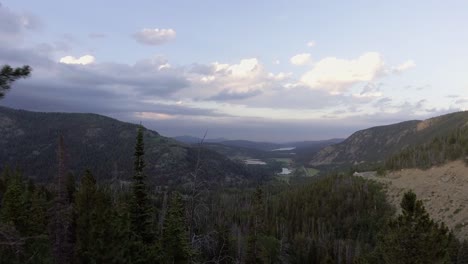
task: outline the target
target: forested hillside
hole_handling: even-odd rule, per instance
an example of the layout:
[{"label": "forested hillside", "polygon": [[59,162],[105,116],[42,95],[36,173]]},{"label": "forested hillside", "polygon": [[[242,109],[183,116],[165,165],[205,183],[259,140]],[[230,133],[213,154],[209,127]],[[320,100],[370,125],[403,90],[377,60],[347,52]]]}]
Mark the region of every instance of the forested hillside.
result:
[{"label": "forested hillside", "polygon": [[[131,155],[138,125],[118,121],[104,116],[93,114],[47,113],[31,112],[0,107],[0,170],[6,166],[21,168],[25,176],[39,182],[48,182],[54,177],[56,170],[55,160],[58,136],[63,134],[66,150],[66,162],[71,172],[77,175],[87,168],[91,169],[100,181],[104,180],[125,181],[130,179],[133,163],[127,158]],[[254,180],[242,164],[236,163],[221,155],[212,151],[182,144],[171,139],[161,136],[155,131],[145,129],[144,135],[147,146],[147,165],[146,169],[150,182],[157,185],[176,184],[187,181],[187,177],[194,171],[198,160],[202,178],[214,183],[240,184],[248,180]]]},{"label": "forested hillside", "polygon": [[63,138],[59,140],[56,163],[58,164],[53,185],[44,186],[27,180],[17,171],[5,170],[0,179],[0,262],[15,263],[299,263],[462,263],[468,251],[467,245],[459,242],[444,225],[431,220],[421,203],[411,191],[405,194],[401,202],[402,214],[395,218],[394,210],[387,202],[382,187],[377,183],[360,178],[346,175],[332,175],[320,178],[309,184],[299,187],[287,187],[278,182],[254,188],[220,188],[208,190],[196,181],[188,185],[178,185],[170,189],[157,191],[148,185],[148,176],[144,173],[146,155],[144,129],[139,128],[133,158],[133,175],[130,188],[111,190],[108,185],[96,181],[97,175],[89,170],[82,172],[79,183],[70,176],[65,160],[65,149]]},{"label": "forested hillside", "polygon": [[310,164],[314,166],[346,166],[372,162],[383,162],[392,155],[397,154],[404,149],[431,142],[435,137],[447,137],[450,133],[467,125],[468,121],[468,111],[458,112],[432,118],[422,121],[410,121],[384,126],[370,128],[356,132],[342,142],[325,148],[311,158]]},{"label": "forested hillside", "polygon": [[441,165],[449,161],[460,159],[468,161],[468,122],[467,124],[448,133],[446,135],[435,137],[430,141],[426,143],[409,147],[394,155],[387,159],[383,165],[385,169],[394,170],[405,168],[421,168],[426,169],[434,166]]}]

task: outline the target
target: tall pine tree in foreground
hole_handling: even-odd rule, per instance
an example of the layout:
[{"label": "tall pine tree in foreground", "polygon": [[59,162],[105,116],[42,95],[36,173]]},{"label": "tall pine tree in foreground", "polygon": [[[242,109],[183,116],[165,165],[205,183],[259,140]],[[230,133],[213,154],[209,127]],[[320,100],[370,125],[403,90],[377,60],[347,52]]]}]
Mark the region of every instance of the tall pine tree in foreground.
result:
[{"label": "tall pine tree in foreground", "polygon": [[131,231],[133,236],[137,239],[140,240],[146,244],[151,244],[154,240],[154,234],[152,228],[153,223],[152,210],[148,189],[146,182],[146,176],[144,173],[145,164],[144,159],[144,151],[143,128],[144,127],[140,126],[137,133],[134,157],[134,171],[132,189],[132,198],[130,210]]},{"label": "tall pine tree in foreground", "polygon": [[130,227],[129,248],[128,246],[127,262],[136,263],[154,263],[152,256],[154,249],[155,236],[153,230],[153,212],[148,191],[146,180],[146,176],[144,173],[145,162],[144,161],[144,151],[143,128],[141,125],[138,129],[137,133],[134,157],[134,171],[131,198],[129,212]]}]

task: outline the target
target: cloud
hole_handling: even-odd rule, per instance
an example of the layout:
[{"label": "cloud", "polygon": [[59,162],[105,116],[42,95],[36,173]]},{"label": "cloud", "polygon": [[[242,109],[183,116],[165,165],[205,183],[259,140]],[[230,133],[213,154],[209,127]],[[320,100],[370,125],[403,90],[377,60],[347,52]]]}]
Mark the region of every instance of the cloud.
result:
[{"label": "cloud", "polygon": [[298,66],[306,65],[307,64],[311,62],[311,54],[307,53],[300,53],[302,54],[298,54],[290,58],[291,65],[292,64]]},{"label": "cloud", "polygon": [[330,93],[336,95],[344,92],[353,85],[360,82],[370,82],[384,72],[384,62],[381,55],[376,52],[368,52],[353,60],[339,59],[335,57],[328,57],[323,59],[316,63],[314,67],[303,75],[300,80],[304,84],[313,89],[322,89],[326,90]]},{"label": "cloud", "polygon": [[310,47],[315,47],[316,43],[316,42],[312,40],[308,42],[307,41],[307,46]]},{"label": "cloud", "polygon": [[224,90],[218,94],[207,99],[210,100],[219,101],[236,100],[240,100],[256,96],[262,93],[258,90],[251,91],[239,92],[228,91]]},{"label": "cloud", "polygon": [[31,14],[23,13],[17,13],[12,11],[6,7],[0,4],[0,45],[5,44],[6,46],[18,43],[22,40],[23,35],[25,31],[30,30],[34,30],[38,29],[42,27],[42,22],[35,16]]},{"label": "cloud", "polygon": [[242,94],[246,95],[256,90],[262,90],[270,78],[262,65],[257,58],[248,58],[242,59],[236,64],[230,64],[215,62],[211,64],[208,68],[197,65],[196,68],[191,70],[189,76],[192,86],[192,88],[188,95],[189,97],[201,99],[213,98],[228,98],[230,94],[232,99],[240,97],[238,95]]},{"label": "cloud", "polygon": [[381,83],[376,83],[370,82],[365,85],[360,93],[354,94],[353,93],[353,97],[361,99],[372,99],[377,98],[383,96],[383,94],[381,91],[381,87],[384,85]]},{"label": "cloud", "polygon": [[176,31],[172,29],[160,29],[156,28],[152,29],[148,28],[146,28],[134,34],[133,35],[134,39],[138,42],[142,44],[157,46],[155,45],[161,45],[175,38],[176,36]]},{"label": "cloud", "polygon": [[89,35],[88,33],[88,37],[93,39],[97,39],[106,38],[107,36],[106,34],[102,33],[90,33]]},{"label": "cloud", "polygon": [[414,61],[412,60],[408,60],[403,63],[393,68],[392,67],[392,72],[395,73],[401,73],[407,70],[415,67],[416,65]]},{"label": "cloud", "polygon": [[78,58],[72,56],[68,56],[62,57],[59,61],[61,62],[59,63],[70,64],[76,64],[85,65],[90,64],[95,62],[95,60],[94,56],[90,55],[85,55]]}]

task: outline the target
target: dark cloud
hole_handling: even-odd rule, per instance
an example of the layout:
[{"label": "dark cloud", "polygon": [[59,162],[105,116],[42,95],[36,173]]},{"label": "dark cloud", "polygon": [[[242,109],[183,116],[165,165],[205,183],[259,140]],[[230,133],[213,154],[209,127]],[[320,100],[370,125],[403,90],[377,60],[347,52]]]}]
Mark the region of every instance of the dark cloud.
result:
[{"label": "dark cloud", "polygon": [[242,92],[234,92],[226,90],[223,90],[223,91],[212,97],[208,98],[208,100],[221,101],[226,101],[241,100],[253,97],[262,94],[261,90],[257,90]]},{"label": "dark cloud", "polygon": [[148,28],[145,28],[133,34],[132,37],[138,42],[142,44],[155,46],[164,44],[165,43],[175,38],[176,34],[175,30],[171,29]]},{"label": "dark cloud", "polygon": [[189,86],[190,82],[186,78],[183,73],[177,70],[167,69],[160,70],[158,65],[147,65],[143,66],[142,64],[130,65],[110,63],[105,64],[73,65],[60,64],[60,77],[67,81],[92,86],[98,86],[115,87],[115,89],[129,88],[133,91],[141,95],[159,97],[165,97]]},{"label": "dark cloud", "polygon": [[133,116],[136,112],[147,112],[162,113],[170,115],[197,116],[227,116],[216,112],[215,110],[189,107],[181,105],[175,105],[156,103],[142,102],[142,97],[133,97],[123,96],[111,91],[100,89],[95,87],[83,86],[71,83],[67,84],[60,82],[55,83],[29,80],[19,81],[15,87],[2,102],[3,105],[11,107],[37,111],[68,112],[88,112],[125,117]]},{"label": "dark cloud", "polygon": [[457,104],[463,104],[468,103],[468,99],[466,98],[461,98],[463,99],[459,99],[454,102]]}]

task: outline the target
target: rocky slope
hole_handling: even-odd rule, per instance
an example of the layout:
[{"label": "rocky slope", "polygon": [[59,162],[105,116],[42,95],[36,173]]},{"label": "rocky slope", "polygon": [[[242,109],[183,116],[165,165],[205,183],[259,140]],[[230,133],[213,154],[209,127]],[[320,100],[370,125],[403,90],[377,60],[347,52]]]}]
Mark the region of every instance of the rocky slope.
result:
[{"label": "rocky slope", "polygon": [[382,177],[377,177],[371,174],[362,174],[364,178],[372,179],[385,184],[389,201],[397,208],[399,208],[399,204],[405,191],[412,190],[416,193],[418,199],[422,200],[431,217],[438,221],[443,221],[448,227],[452,229],[457,237],[462,240],[468,239],[468,168],[465,162],[459,160],[426,170],[416,169],[408,169],[392,172]]}]

